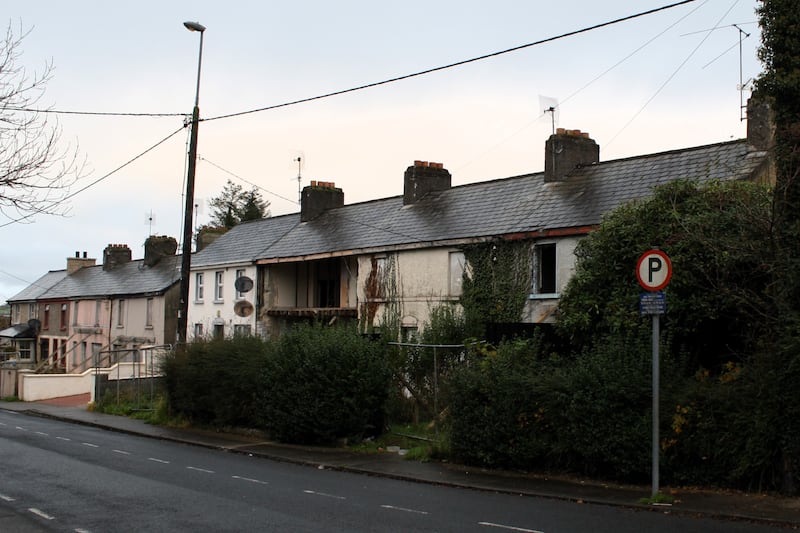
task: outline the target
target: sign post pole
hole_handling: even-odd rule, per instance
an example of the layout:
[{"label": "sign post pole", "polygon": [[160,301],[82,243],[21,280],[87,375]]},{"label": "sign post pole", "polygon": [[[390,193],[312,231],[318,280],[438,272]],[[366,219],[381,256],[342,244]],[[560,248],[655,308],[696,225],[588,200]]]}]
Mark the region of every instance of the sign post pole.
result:
[{"label": "sign post pole", "polygon": [[650,314],[652,318],[652,463],[652,486],[651,497],[655,497],[659,491],[659,470],[660,438],[659,434],[660,408],[659,404],[660,394],[660,358],[659,349],[660,327],[660,315],[666,313],[666,296],[662,291],[670,281],[672,273],[672,266],[669,257],[662,251],[654,249],[641,255],[637,264],[637,277],[642,288],[650,292],[640,295],[640,314]]}]

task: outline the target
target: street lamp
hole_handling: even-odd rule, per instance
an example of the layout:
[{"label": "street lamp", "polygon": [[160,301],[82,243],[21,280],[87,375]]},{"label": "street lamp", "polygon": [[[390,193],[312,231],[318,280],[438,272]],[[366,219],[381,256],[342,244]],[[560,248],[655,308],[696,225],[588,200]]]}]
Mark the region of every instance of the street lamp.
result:
[{"label": "street lamp", "polygon": [[195,101],[192,116],[189,155],[185,196],[185,204],[183,228],[182,255],[180,289],[180,306],[178,318],[178,344],[185,344],[187,340],[188,318],[189,286],[191,262],[193,223],[194,191],[196,165],[199,112],[199,96],[201,67],[202,63],[203,37],[206,28],[199,23],[187,21],[183,23],[188,30],[200,32],[200,38]]}]

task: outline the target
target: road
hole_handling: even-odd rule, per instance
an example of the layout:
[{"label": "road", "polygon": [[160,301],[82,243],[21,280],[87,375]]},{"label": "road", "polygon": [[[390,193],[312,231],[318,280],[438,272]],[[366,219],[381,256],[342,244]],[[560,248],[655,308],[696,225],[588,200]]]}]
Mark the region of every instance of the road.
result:
[{"label": "road", "polygon": [[0,410],[0,531],[6,531],[2,524],[21,523],[17,532],[47,531],[91,533],[125,531],[172,532],[276,531],[287,532],[530,532],[745,532],[750,533],[776,531],[763,525],[692,518],[613,507],[493,493],[393,480],[282,463],[244,455],[133,436]]}]

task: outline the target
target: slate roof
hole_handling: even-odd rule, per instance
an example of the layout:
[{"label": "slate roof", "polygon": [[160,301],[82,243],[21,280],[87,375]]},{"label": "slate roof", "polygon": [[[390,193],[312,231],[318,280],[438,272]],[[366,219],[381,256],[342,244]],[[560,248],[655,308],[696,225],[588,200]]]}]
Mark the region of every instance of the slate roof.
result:
[{"label": "slate roof", "polygon": [[519,233],[599,225],[604,214],[629,201],[650,196],[654,187],[679,179],[691,179],[703,182],[718,179],[747,179],[757,170],[767,157],[765,152],[752,151],[744,140],[722,143],[604,162],[577,169],[561,182],[545,183],[543,172],[455,187],[426,197],[412,205],[404,206],[402,196],[348,205],[327,211],[312,221],[301,223],[299,213],[251,222],[235,227],[193,258],[193,268],[245,261],[286,259],[321,254],[430,244]]},{"label": "slate roof", "polygon": [[180,280],[180,256],[163,257],[155,266],[146,267],[143,260],[133,260],[108,271],[104,271],[102,265],[84,267],[72,274],[64,277],[61,281],[39,295],[38,299],[100,298],[130,296],[158,295],[164,292]]},{"label": "slate roof", "polygon": [[68,275],[66,270],[58,270],[48,272],[24,289],[11,298],[6,301],[11,302],[16,302],[21,301],[36,300],[40,295],[48,290]]}]

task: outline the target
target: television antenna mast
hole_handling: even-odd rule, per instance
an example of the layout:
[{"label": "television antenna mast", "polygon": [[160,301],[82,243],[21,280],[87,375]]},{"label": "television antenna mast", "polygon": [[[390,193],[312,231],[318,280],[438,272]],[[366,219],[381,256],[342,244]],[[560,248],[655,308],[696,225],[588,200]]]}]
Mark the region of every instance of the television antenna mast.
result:
[{"label": "television antenna mast", "polygon": [[152,227],[155,222],[155,215],[151,209],[149,212],[145,213],[145,218],[144,223],[149,226],[148,227],[148,236],[152,236],[153,235],[152,231]]},{"label": "television antenna mast", "polygon": [[543,116],[550,112],[552,134],[555,134],[556,130],[556,125],[558,121],[559,109],[558,99],[540,95],[539,98],[539,108]]},{"label": "television antenna mast", "polygon": [[297,151],[294,155],[292,160],[297,166],[297,175],[296,179],[298,184],[298,202],[301,202],[302,198],[302,171],[304,168],[306,161],[305,154],[301,151]]}]

